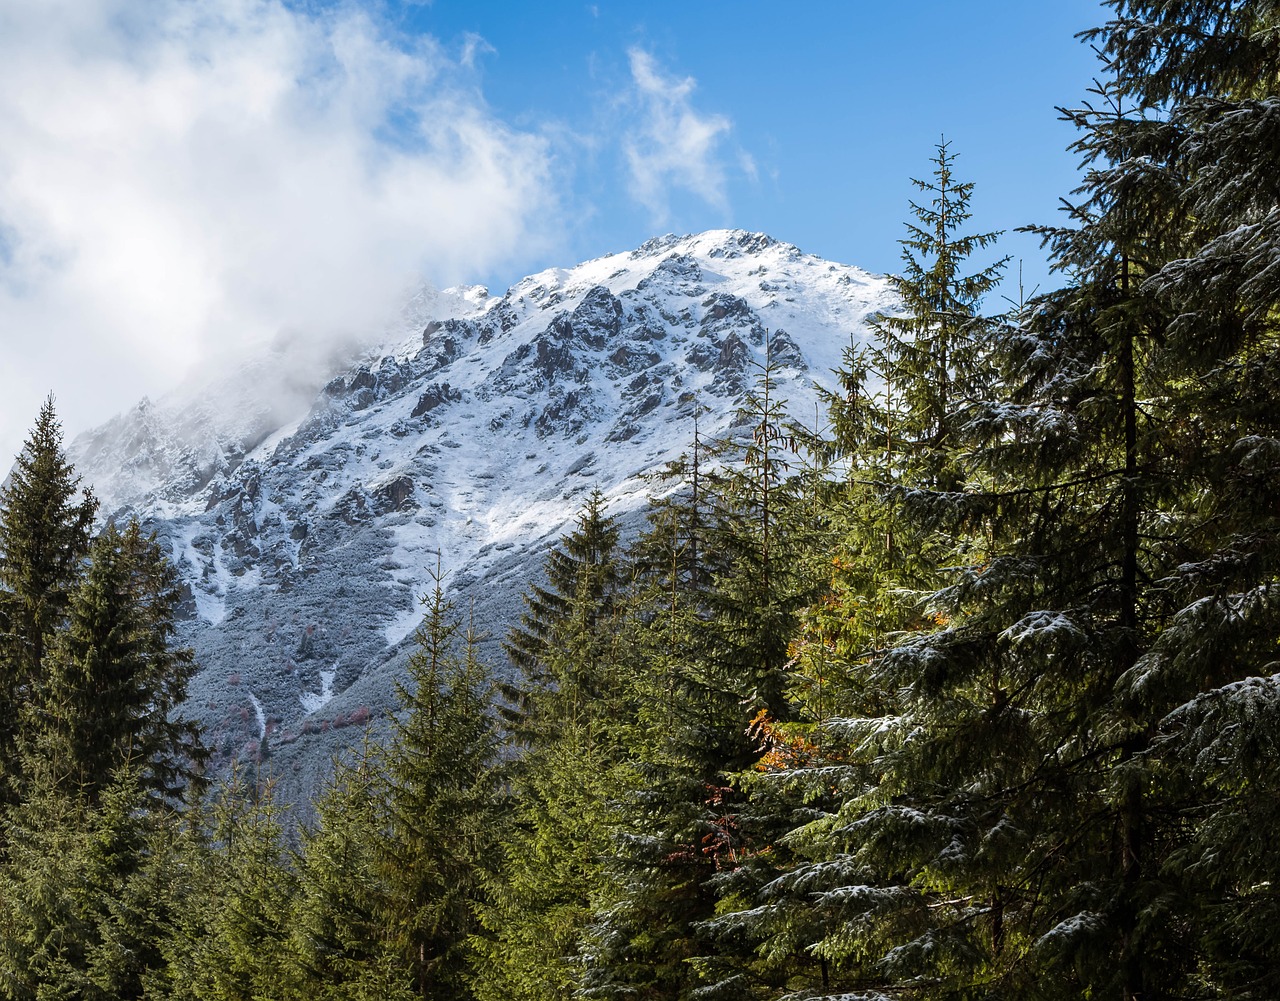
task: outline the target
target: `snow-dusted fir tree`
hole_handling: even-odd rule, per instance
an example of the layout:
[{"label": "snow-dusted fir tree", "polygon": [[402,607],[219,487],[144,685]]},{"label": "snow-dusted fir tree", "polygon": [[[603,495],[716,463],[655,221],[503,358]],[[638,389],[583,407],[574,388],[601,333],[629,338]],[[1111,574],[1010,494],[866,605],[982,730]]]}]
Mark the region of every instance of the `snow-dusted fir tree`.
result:
[{"label": "snow-dusted fir tree", "polygon": [[[989,387],[990,322],[978,316],[978,304],[999,275],[1000,262],[970,272],[970,256],[992,244],[995,234],[966,234],[972,185],[953,178],[954,156],[945,142],[938,147],[932,178],[915,184],[931,198],[914,204],[903,245],[904,273],[895,280],[904,310],[879,321],[880,344],[848,357],[841,375],[844,393],[831,399],[841,475],[827,495],[841,539],[827,558],[827,591],[808,608],[791,646],[793,723],[762,721],[757,732],[768,752],[740,783],[750,791],[754,815],[779,814],[801,827],[750,859],[760,887],[712,923],[726,941],[744,937],[758,946],[756,962],[738,967],[737,977],[822,992],[889,979],[876,968],[893,937],[922,926],[931,890],[905,879],[901,859],[948,825],[947,806],[925,800],[950,783],[943,749],[957,720],[955,704],[922,689],[923,666],[887,653],[907,636],[948,649],[946,618],[925,600],[951,573],[975,559],[965,463],[972,409]],[[921,803],[910,811],[918,830],[904,832],[902,812],[881,809],[918,782]],[[908,734],[934,747],[918,758]],[[855,820],[860,834],[852,837],[845,827]],[[938,929],[952,922],[939,912]]]},{"label": "snow-dusted fir tree", "polygon": [[1280,933],[1274,920],[1280,874],[1272,847],[1258,835],[1274,826],[1277,786],[1272,749],[1280,734],[1280,685],[1277,681],[1277,575],[1280,570],[1280,368],[1280,147],[1273,132],[1280,109],[1280,8],[1266,0],[1164,3],[1118,0],[1114,19],[1093,37],[1110,61],[1122,100],[1153,111],[1112,145],[1091,191],[1093,215],[1150,235],[1140,244],[1121,244],[1147,307],[1148,347],[1137,353],[1135,422],[1140,449],[1132,478],[1138,485],[1137,549],[1154,555],[1137,561],[1138,635],[1151,637],[1117,683],[1118,725],[1131,751],[1112,783],[1135,817],[1126,877],[1130,884],[1158,883],[1161,892],[1132,902],[1131,948],[1159,956],[1162,962],[1134,965],[1128,990],[1261,998],[1280,992]]},{"label": "snow-dusted fir tree", "polygon": [[954,481],[903,483],[903,523],[947,535],[955,550],[923,607],[934,623],[888,635],[853,664],[867,696],[827,729],[843,741],[846,761],[820,774],[830,788],[844,781],[840,808],[786,839],[813,858],[766,888],[755,909],[723,923],[768,930],[763,948],[782,947],[810,913],[820,914],[822,935],[792,941],[830,961],[819,992],[884,991],[919,997],[1266,997],[1275,994],[1280,940],[1273,923],[1275,858],[1259,834],[1273,826],[1276,789],[1271,755],[1279,718],[1275,675],[1277,542],[1277,335],[1276,144],[1264,139],[1277,110],[1277,8],[1269,3],[1117,2],[1117,18],[1094,36],[1109,64],[1092,104],[1072,113],[1088,168],[1067,225],[1045,232],[1072,285],[1040,299],[990,342],[988,387],[943,409],[961,444]]}]

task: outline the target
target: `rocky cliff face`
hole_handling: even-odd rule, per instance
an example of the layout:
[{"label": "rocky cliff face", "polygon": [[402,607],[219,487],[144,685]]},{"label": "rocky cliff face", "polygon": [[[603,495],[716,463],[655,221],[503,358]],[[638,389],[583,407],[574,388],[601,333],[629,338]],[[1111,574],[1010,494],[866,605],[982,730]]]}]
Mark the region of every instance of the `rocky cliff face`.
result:
[{"label": "rocky cliff face", "polygon": [[[718,230],[696,236],[655,238],[636,250],[528,277],[497,298],[475,288],[422,297],[387,347],[341,362],[324,378],[305,375],[288,350],[278,350],[195,392],[139,406],[71,444],[72,459],[103,500],[103,514],[136,514],[162,537],[188,588],[182,639],[196,648],[200,666],[188,710],[205,722],[220,766],[236,758],[269,759],[288,796],[314,786],[335,750],[394,706],[393,683],[408,655],[428,572],[440,559],[456,601],[499,634],[518,613],[523,589],[594,486],[607,494],[611,513],[637,521],[650,488],[645,476],[687,448],[697,407],[706,433],[725,431],[764,357],[766,337],[793,415],[813,421],[816,381],[826,383],[850,339],[861,340],[868,315],[893,305],[886,283],[854,268],[822,261],[761,234]],[[498,635],[488,649],[501,670]]]}]

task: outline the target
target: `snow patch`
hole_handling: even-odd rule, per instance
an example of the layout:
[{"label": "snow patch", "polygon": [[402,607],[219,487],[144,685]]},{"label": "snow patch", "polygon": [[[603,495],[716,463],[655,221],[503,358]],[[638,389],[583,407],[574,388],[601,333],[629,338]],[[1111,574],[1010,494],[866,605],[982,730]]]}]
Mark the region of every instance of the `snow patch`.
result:
[{"label": "snow patch", "polygon": [[336,663],[332,669],[320,671],[321,689],[320,693],[302,693],[299,697],[305,714],[310,715],[318,711],[331,701],[334,695],[333,684],[337,674]]},{"label": "snow patch", "polygon": [[257,697],[251,691],[247,691],[247,695],[254,709],[258,724],[259,730],[259,739],[265,739],[267,726],[267,722],[263,706]]},{"label": "snow patch", "polygon": [[217,626],[226,618],[227,612],[226,602],[223,596],[211,593],[197,585],[192,590],[198,616],[211,625]]},{"label": "snow patch", "polygon": [[422,618],[415,599],[411,607],[394,615],[384,628],[384,634],[389,645],[393,646],[399,643],[412,633]]}]

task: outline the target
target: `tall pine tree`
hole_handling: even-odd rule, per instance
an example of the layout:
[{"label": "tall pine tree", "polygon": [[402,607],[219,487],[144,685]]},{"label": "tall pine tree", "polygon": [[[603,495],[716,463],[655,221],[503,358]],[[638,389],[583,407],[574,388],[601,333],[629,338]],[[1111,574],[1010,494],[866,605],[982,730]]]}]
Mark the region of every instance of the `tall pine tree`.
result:
[{"label": "tall pine tree", "polygon": [[204,756],[196,724],[179,716],[188,681],[196,668],[191,650],[172,647],[179,594],[176,575],[153,538],[144,537],[135,521],[122,532],[109,523],[93,542],[84,576],[71,593],[66,622],[52,643],[46,672],[23,740],[27,761],[39,756],[92,799],[118,768],[127,764],[137,769],[152,796],[178,798],[188,782],[197,776]]},{"label": "tall pine tree", "polygon": [[626,622],[618,526],[605,512],[603,494],[592,492],[573,529],[546,559],[549,587],[535,586],[526,598],[528,612],[509,638],[508,649],[523,675],[523,684],[507,690],[516,695],[516,711],[510,714],[511,737],[523,750],[505,769],[514,800],[510,821],[504,830],[501,870],[493,877],[483,919],[488,934],[476,990],[485,1001],[504,997],[559,998],[577,988],[582,978],[582,941],[603,859],[609,848],[609,807],[624,773],[622,754],[631,712],[631,678],[625,669],[622,642]]},{"label": "tall pine tree", "polygon": [[406,964],[389,919],[397,913],[393,887],[384,862],[389,808],[381,754],[367,743],[354,761],[336,761],[330,785],[316,802],[316,827],[304,831],[295,861],[297,888],[291,923],[290,982],[298,997],[403,1001],[418,996],[413,989],[411,965]]},{"label": "tall pine tree", "polygon": [[498,748],[497,726],[490,712],[492,692],[488,672],[477,658],[475,630],[467,631],[461,651],[457,648],[460,625],[444,592],[443,575],[437,566],[431,591],[424,598],[426,614],[416,633],[418,646],[410,660],[408,683],[397,685],[403,712],[396,722],[387,760],[389,825],[383,842],[383,864],[391,911],[388,917],[393,940],[411,974],[411,985],[417,997],[471,997],[469,966],[484,873],[491,865],[496,797],[494,766]]},{"label": "tall pine tree", "polygon": [[[938,146],[932,179],[914,182],[931,200],[915,204],[903,244],[904,274],[894,279],[904,307],[874,324],[880,343],[849,353],[840,377],[844,393],[831,398],[838,460],[826,497],[841,541],[826,559],[826,592],[806,609],[791,639],[791,719],[757,721],[765,755],[738,780],[753,803],[744,813],[768,848],[748,855],[710,927],[725,941],[755,948],[755,959],[728,964],[717,976],[726,987],[840,992],[894,980],[877,969],[887,950],[897,961],[910,962],[910,950],[894,952],[882,944],[903,935],[943,952],[952,923],[942,896],[931,898],[936,880],[911,853],[946,849],[932,844],[954,822],[953,809],[926,800],[949,786],[946,769],[963,767],[964,738],[983,746],[980,733],[954,717],[957,706],[930,687],[950,683],[904,655],[905,636],[932,645],[948,634],[949,617],[929,595],[948,581],[945,570],[981,560],[968,514],[970,423],[989,386],[992,325],[978,314],[979,301],[997,280],[1002,261],[970,274],[963,269],[970,256],[992,244],[996,234],[964,234],[972,185],[955,181],[950,147]],[[921,797],[910,810],[896,807],[913,796]]]},{"label": "tall pine tree", "polygon": [[13,798],[15,747],[22,709],[35,698],[42,683],[46,654],[55,634],[62,626],[88,550],[97,503],[88,491],[79,492],[79,480],[63,452],[61,431],[51,395],[45,402],[0,494],[0,767],[4,767],[6,787],[0,794]]}]

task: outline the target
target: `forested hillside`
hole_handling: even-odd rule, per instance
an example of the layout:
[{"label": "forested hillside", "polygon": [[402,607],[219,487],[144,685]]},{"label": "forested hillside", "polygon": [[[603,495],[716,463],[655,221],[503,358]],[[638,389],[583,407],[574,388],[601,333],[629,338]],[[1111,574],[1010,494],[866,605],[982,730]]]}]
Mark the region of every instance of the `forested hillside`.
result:
[{"label": "forested hillside", "polygon": [[208,789],[198,731],[180,715],[192,657],[171,643],[177,593],[159,549],[134,526],[109,526],[91,538],[95,507],[65,459],[52,401],[42,412],[0,500],[0,996],[12,998],[337,999],[651,999],[1274,998],[1280,995],[1280,858],[1273,844],[1280,804],[1280,129],[1280,6],[1270,0],[1112,0],[1114,19],[1088,37],[1104,59],[1091,100],[1070,111],[1085,172],[1060,225],[1040,229],[1067,284],[995,312],[989,299],[1003,267],[997,237],[969,219],[971,185],[953,148],[940,143],[909,208],[896,311],[877,320],[875,344],[846,354],[821,432],[790,422],[769,363],[759,369],[735,435],[694,439],[655,488],[645,533],[624,539],[597,491],[551,556],[505,646],[516,680],[480,662],[474,617],[447,601],[448,552],[435,570],[388,744],[355,741],[302,831],[274,804],[269,763]]}]

